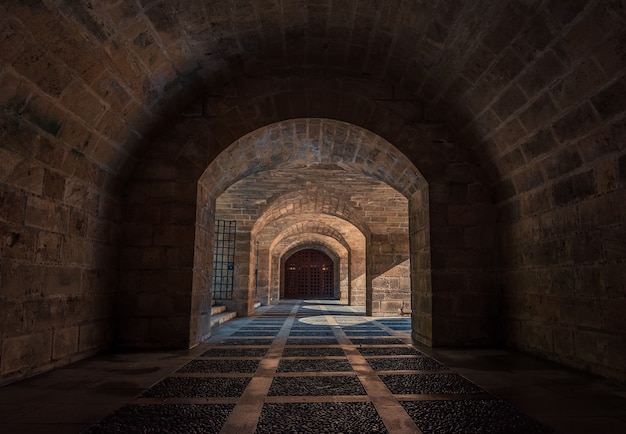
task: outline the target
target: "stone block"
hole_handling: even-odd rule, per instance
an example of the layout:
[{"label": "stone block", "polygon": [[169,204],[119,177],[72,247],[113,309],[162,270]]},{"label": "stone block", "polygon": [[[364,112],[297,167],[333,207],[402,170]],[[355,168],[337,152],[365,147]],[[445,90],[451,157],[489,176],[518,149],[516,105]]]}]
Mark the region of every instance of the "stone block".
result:
[{"label": "stone block", "polygon": [[24,193],[17,191],[0,189],[0,221],[14,225],[22,225],[24,221],[25,211],[26,197]]},{"label": "stone block", "polygon": [[85,183],[73,178],[68,178],[65,186],[64,203],[73,207],[93,212],[97,212],[99,203],[99,198],[97,190]]},{"label": "stone block", "polygon": [[[602,5],[592,5],[593,7],[585,12],[582,17],[574,22],[562,39],[562,47],[560,47],[569,57],[574,62],[588,53],[591,54],[595,48],[601,44],[607,34],[611,34],[614,30],[623,28],[623,23],[612,13],[610,9]],[[561,10],[568,9],[573,5],[578,11],[586,6],[588,2],[581,0],[577,0],[574,2],[568,2],[567,5],[561,5]],[[560,2],[553,1],[553,5]]]},{"label": "stone block", "polygon": [[554,184],[552,188],[553,200],[556,206],[564,205],[596,194],[596,183],[593,169],[569,177]]},{"label": "stone block", "polygon": [[526,308],[528,311],[528,316],[531,320],[542,321],[549,323],[552,323],[559,320],[560,314],[559,308],[562,301],[559,297],[551,295],[535,294],[528,294],[526,297]]},{"label": "stone block", "polygon": [[150,340],[157,343],[161,346],[173,348],[189,348],[190,328],[190,318],[188,314],[187,316],[169,316],[165,318],[153,317],[150,323]]},{"label": "stone block", "polygon": [[559,111],[553,102],[548,93],[545,93],[532,103],[529,107],[519,114],[518,118],[524,126],[528,132],[533,132],[542,129],[551,124],[552,121]]},{"label": "stone block", "polygon": [[6,261],[0,265],[0,295],[8,299],[20,299],[26,296],[41,294],[42,286],[42,267],[35,265],[26,265],[13,263]]},{"label": "stone block", "polygon": [[10,64],[11,62],[18,54],[23,45],[25,39],[23,27],[13,20],[5,20],[0,24],[0,57],[5,63]]},{"label": "stone block", "polygon": [[167,225],[165,226],[155,226],[153,234],[153,244],[156,246],[189,246],[194,244],[195,228],[193,225]]},{"label": "stone block", "polygon": [[565,71],[565,67],[553,51],[547,49],[536,62],[520,79],[520,85],[527,95],[535,95],[539,94],[541,90],[547,87],[558,79],[561,74]]},{"label": "stone block", "polygon": [[43,183],[43,195],[48,198],[53,200],[58,201],[62,200],[64,196],[66,180],[64,176],[56,172],[51,171],[46,169],[44,174]]},{"label": "stone block", "polygon": [[2,223],[0,223],[0,258],[9,260],[12,259],[35,262],[36,236],[36,231],[25,227],[14,226]]},{"label": "stone block", "polygon": [[582,165],[582,159],[577,151],[570,149],[566,149],[557,154],[554,158],[547,160],[545,164],[545,171],[549,179],[552,179],[564,175],[573,171]]},{"label": "stone block", "polygon": [[12,172],[9,176],[12,185],[25,191],[39,195],[41,195],[43,191],[44,175],[44,168],[38,164],[24,161],[14,167]]},{"label": "stone block", "polygon": [[95,217],[90,215],[89,217],[87,233],[87,238],[103,242],[107,242],[111,241],[110,236],[110,232],[111,226],[109,221]]},{"label": "stone block", "polygon": [[50,362],[52,353],[52,336],[51,332],[41,332],[19,337],[6,339],[3,343],[2,350],[2,375],[21,372],[25,372],[43,364]]},{"label": "stone block", "polygon": [[594,49],[594,56],[598,61],[602,68],[609,77],[615,76],[623,71],[624,63],[626,57],[624,49],[626,45],[626,32],[623,31],[611,36],[600,45]]},{"label": "stone block", "polygon": [[604,159],[596,162],[595,167],[597,190],[599,194],[604,194],[613,191],[617,186],[617,177],[615,159]]},{"label": "stone block", "polygon": [[149,348],[154,346],[150,344],[150,318],[128,318],[122,317],[117,320],[119,325],[117,335],[118,343],[121,347],[144,348]]},{"label": "stone block", "polygon": [[600,92],[591,99],[594,106],[603,119],[609,119],[617,115],[626,111],[626,84],[623,80],[619,80]]},{"label": "stone block", "polygon": [[522,215],[529,216],[545,212],[551,209],[553,205],[552,202],[552,197],[550,189],[544,188],[545,189],[536,190],[528,193],[521,198],[521,207]]},{"label": "stone block", "polygon": [[[513,197],[517,194],[514,183],[510,179],[506,179],[494,185],[494,193],[497,201],[500,202],[504,201]],[[500,209],[503,211],[508,211],[504,213],[499,213],[499,218],[505,219],[502,221],[506,221],[515,219],[515,213],[510,213],[510,204],[506,204]]]},{"label": "stone block", "polygon": [[71,111],[88,124],[94,124],[97,118],[104,112],[106,108],[102,101],[96,96],[83,84],[78,81],[76,81],[69,86],[66,90],[61,101],[64,107]]},{"label": "stone block", "polygon": [[98,349],[102,350],[108,348],[112,342],[113,334],[113,324],[109,321],[100,321],[79,325],[79,352],[91,351]]},{"label": "stone block", "polygon": [[488,204],[472,204],[468,205],[452,205],[448,206],[447,219],[448,223],[452,225],[471,226],[492,223],[495,219],[495,213],[492,207]]},{"label": "stone block", "polygon": [[524,164],[527,161],[521,151],[521,148],[516,148],[503,155],[497,163],[501,169],[504,173],[513,171]]},{"label": "stone block", "polygon": [[541,186],[544,181],[543,174],[541,170],[536,168],[531,168],[521,172],[513,176],[513,183],[515,184],[517,192],[522,193],[531,190]]},{"label": "stone block", "polygon": [[68,229],[68,209],[57,203],[46,199],[40,199],[32,196],[27,199],[25,219],[25,224],[29,226],[59,233],[67,233]]},{"label": "stone block", "polygon": [[522,342],[524,346],[534,351],[539,351],[545,353],[553,353],[553,334],[551,325],[542,322],[532,321],[526,321],[521,323],[520,324],[520,342]]},{"label": "stone block", "polygon": [[573,71],[558,82],[551,88],[551,94],[560,108],[565,110],[572,106],[593,91],[604,79],[604,74],[592,58],[587,58],[578,64]]},{"label": "stone block", "polygon": [[465,274],[446,271],[433,271],[431,279],[432,283],[433,291],[437,293],[457,293],[463,291],[466,287]]},{"label": "stone block", "polygon": [[557,144],[550,130],[544,130],[539,132],[522,144],[521,148],[523,151],[527,161],[531,160],[542,155],[549,153],[557,148]]},{"label": "stone block", "polygon": [[612,228],[606,231],[602,234],[601,241],[602,248],[604,255],[604,259],[613,262],[613,261],[622,262],[626,261],[626,229],[620,228]]},{"label": "stone block", "polygon": [[125,245],[134,246],[148,246],[152,244],[152,231],[153,227],[151,224],[147,224],[125,223],[122,229],[122,238]]},{"label": "stone block", "polygon": [[544,293],[554,294],[564,298],[574,295],[576,290],[576,277],[575,270],[570,268],[560,268],[547,271],[537,271],[537,282],[538,290]]},{"label": "stone block", "polygon": [[[183,247],[166,247],[165,250],[166,261],[168,265],[173,268],[177,268],[182,269],[186,268],[191,269],[194,263],[194,251],[190,244],[189,246]],[[238,273],[237,268],[235,273]]]},{"label": "stone block", "polygon": [[589,104],[584,103],[571,111],[556,122],[553,126],[554,131],[558,139],[561,143],[565,143],[573,139],[582,135],[592,129],[600,123],[596,116],[594,111]]},{"label": "stone block", "polygon": [[562,357],[572,357],[575,351],[574,348],[574,334],[571,328],[558,326],[553,326],[554,348],[554,353]]},{"label": "stone block", "polygon": [[43,135],[37,142],[38,145],[35,153],[37,160],[52,168],[59,170],[62,170],[64,165],[63,161],[64,161],[66,153],[63,144],[55,140],[50,140]]},{"label": "stone block", "polygon": [[78,352],[78,346],[79,326],[74,326],[55,330],[53,336],[52,360],[58,360],[67,358]]},{"label": "stone block", "polygon": [[609,353],[613,351],[617,351],[618,347],[612,345],[618,342],[615,337],[603,332],[590,330],[577,330],[574,334],[574,342],[575,354],[578,359],[587,362],[607,365]]},{"label": "stone block", "polygon": [[[0,316],[0,323],[1,339],[3,339],[23,335],[24,313],[24,306],[21,299],[4,299],[2,302],[3,308],[3,312]],[[0,356],[0,362],[2,359]]]},{"label": "stone block", "polygon": [[521,139],[527,135],[523,125],[521,123],[517,118],[513,118],[507,123],[501,127],[493,133],[492,132],[491,138],[497,145],[499,149],[503,151],[512,148]]},{"label": "stone block", "polygon": [[[73,80],[73,76],[66,66],[53,57],[48,54],[44,46],[34,41],[25,44],[23,53],[14,60],[13,66],[16,70],[38,85],[46,93],[54,97],[59,97],[63,91]],[[46,68],[41,68],[41,65],[46,65]]]},{"label": "stone block", "polygon": [[602,325],[603,319],[603,308],[601,303],[595,299],[584,297],[570,297],[561,301],[560,314],[560,320],[562,324],[567,324],[571,326],[591,328],[599,329]]},{"label": "stone block", "polygon": [[43,292],[44,296],[61,295],[75,295],[81,293],[81,272],[80,268],[74,267],[47,267],[44,269],[43,284]]},{"label": "stone block", "polygon": [[613,299],[605,303],[604,310],[604,315],[603,330],[615,334],[622,334],[626,333],[626,320],[624,316],[626,311],[626,298],[621,298],[619,299]]},{"label": "stone block", "polygon": [[24,312],[24,317],[23,330],[27,332],[32,332],[49,329],[65,324],[67,317],[67,298],[55,296],[53,297],[42,297],[35,299],[28,299],[23,302]]},{"label": "stone block", "polygon": [[93,243],[81,237],[65,237],[61,255],[62,263],[65,265],[91,266],[94,262],[94,249],[97,248]]},{"label": "stone block", "polygon": [[618,164],[619,168],[618,170],[618,174],[619,184],[620,188],[626,189],[626,155],[622,155],[624,156],[619,157]]},{"label": "stone block", "polygon": [[37,243],[36,258],[38,262],[51,263],[59,263],[61,252],[61,247],[64,241],[64,236],[55,233],[40,231],[37,237]]},{"label": "stone block", "polygon": [[513,85],[494,103],[494,111],[502,121],[507,119],[527,102],[527,98],[517,85]]},{"label": "stone block", "polygon": [[622,264],[610,264],[606,266],[606,291],[609,296],[613,298],[622,298],[626,297],[626,267]]}]

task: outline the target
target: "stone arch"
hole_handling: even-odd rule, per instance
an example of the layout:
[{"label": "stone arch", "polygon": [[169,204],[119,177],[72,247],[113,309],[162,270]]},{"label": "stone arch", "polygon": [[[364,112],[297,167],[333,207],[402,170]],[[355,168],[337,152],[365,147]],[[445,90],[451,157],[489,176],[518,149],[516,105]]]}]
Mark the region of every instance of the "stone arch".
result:
[{"label": "stone arch", "polygon": [[285,263],[291,256],[305,249],[312,249],[320,251],[327,255],[332,260],[334,269],[333,272],[334,280],[333,284],[335,289],[335,295],[339,300],[341,297],[341,292],[339,287],[340,277],[340,269],[341,257],[325,240],[321,242],[314,238],[306,241],[300,241],[287,250],[278,254],[278,261],[272,261],[276,262],[279,268],[280,277],[279,290],[280,298],[284,298],[285,284]]},{"label": "stone arch", "polygon": [[[216,198],[230,186],[243,178],[280,167],[289,170],[304,168],[332,167],[350,173],[359,174],[390,186],[410,200],[428,187],[423,177],[411,162],[391,144],[365,129],[338,121],[323,119],[296,119],[271,125],[242,137],[212,161],[199,180],[198,197],[198,215],[202,215],[205,208],[214,209]],[[315,194],[307,198],[313,200],[294,202],[292,196],[287,195],[287,200],[279,199],[268,207],[264,215],[275,218],[295,210],[309,212],[313,210],[330,214],[335,213],[360,226],[368,237],[371,230],[356,218],[359,214],[355,207],[343,204],[336,198]],[[210,264],[210,250],[197,249],[194,272],[204,277],[193,282],[210,281],[210,270],[201,264]],[[196,245],[212,245],[212,221],[207,219],[196,224]],[[242,314],[249,314],[253,303],[250,295],[239,297],[240,304],[235,307]],[[248,251],[240,254],[250,256],[254,240],[250,239],[246,242],[241,242],[242,246],[248,245]],[[393,243],[392,236],[385,240],[380,236],[378,242]],[[410,260],[408,252],[411,244],[407,242],[403,243],[407,251],[406,260]],[[366,285],[371,295],[370,280],[366,274]],[[387,252],[378,252],[381,258],[388,256]],[[242,276],[242,285],[251,280]],[[372,312],[371,296],[368,311]],[[427,208],[428,202],[419,202]],[[242,161],[248,162],[245,166],[240,165]],[[408,237],[408,225],[404,235]],[[197,286],[194,292],[201,292]]]},{"label": "stone arch", "polygon": [[[315,222],[297,222],[275,236],[271,235],[271,244],[268,249],[267,260],[269,261],[267,282],[268,286],[268,299],[277,299],[280,293],[280,258],[289,250],[303,244],[315,242],[319,245],[323,245],[334,252],[337,256],[340,299],[346,301],[352,305],[364,306],[366,302],[366,281],[365,277],[366,259],[366,238],[358,229],[347,222],[342,222],[336,217],[329,222],[320,222],[318,217]],[[259,238],[263,243],[264,237],[261,233]]]}]

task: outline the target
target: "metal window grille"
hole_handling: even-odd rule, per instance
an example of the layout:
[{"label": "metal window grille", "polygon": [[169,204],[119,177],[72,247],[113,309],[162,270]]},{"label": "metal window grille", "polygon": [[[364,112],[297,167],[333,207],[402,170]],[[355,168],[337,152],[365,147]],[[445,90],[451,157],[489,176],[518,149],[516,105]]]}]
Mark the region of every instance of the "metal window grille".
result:
[{"label": "metal window grille", "polygon": [[235,242],[236,234],[236,221],[216,220],[215,229],[215,245],[213,275],[213,299],[218,300],[233,299],[234,277]]}]

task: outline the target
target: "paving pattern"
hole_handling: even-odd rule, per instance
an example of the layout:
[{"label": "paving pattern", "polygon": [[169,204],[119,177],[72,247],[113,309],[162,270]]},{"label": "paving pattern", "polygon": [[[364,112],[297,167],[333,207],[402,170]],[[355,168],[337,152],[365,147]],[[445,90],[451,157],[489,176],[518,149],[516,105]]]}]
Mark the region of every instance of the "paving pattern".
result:
[{"label": "paving pattern", "polygon": [[236,327],[219,327],[200,354],[138,396],[133,403],[123,407],[86,430],[87,434],[140,432],[163,433],[396,433],[536,433],[553,432],[549,428],[528,417],[509,404],[489,394],[453,370],[416,349],[411,343],[409,318],[366,318],[360,309],[328,302],[284,302],[259,309],[256,316],[238,320]]}]

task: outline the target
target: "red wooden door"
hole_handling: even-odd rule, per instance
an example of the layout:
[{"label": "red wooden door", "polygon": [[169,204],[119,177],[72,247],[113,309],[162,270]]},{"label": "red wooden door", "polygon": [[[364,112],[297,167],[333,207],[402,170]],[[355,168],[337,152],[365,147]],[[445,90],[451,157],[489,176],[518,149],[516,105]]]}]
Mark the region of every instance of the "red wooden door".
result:
[{"label": "red wooden door", "polygon": [[305,299],[334,298],[334,266],[330,257],[323,252],[313,249],[306,249],[298,252],[289,257],[285,264],[285,285],[284,298],[293,299]]}]

